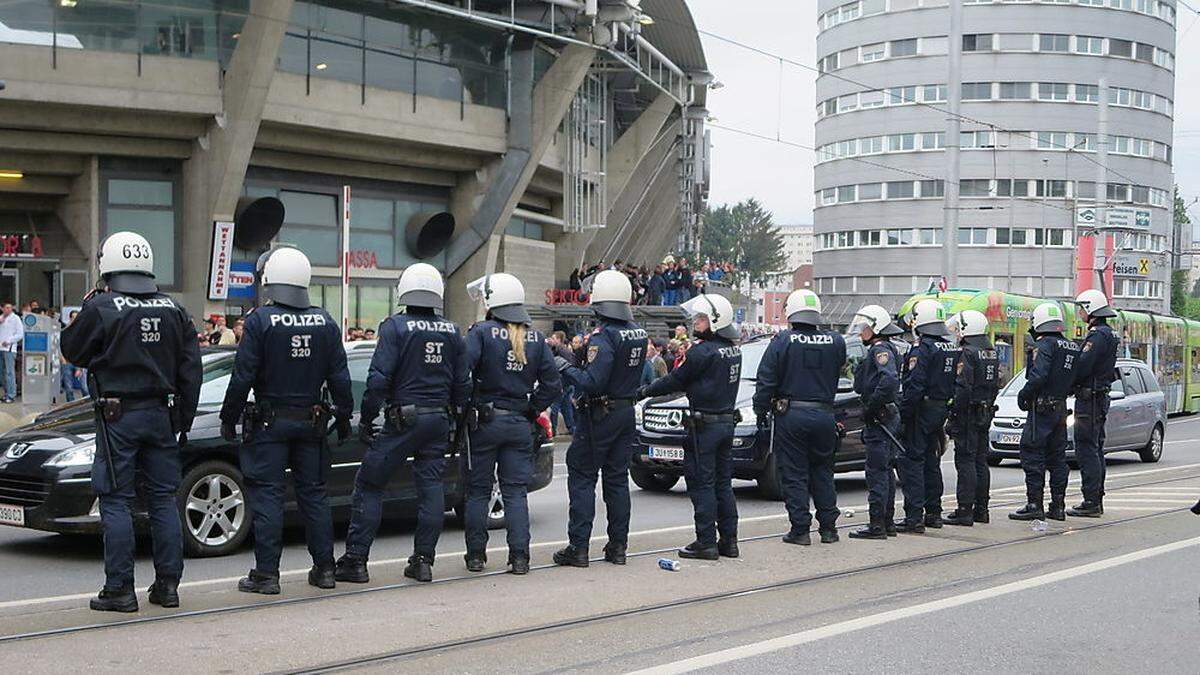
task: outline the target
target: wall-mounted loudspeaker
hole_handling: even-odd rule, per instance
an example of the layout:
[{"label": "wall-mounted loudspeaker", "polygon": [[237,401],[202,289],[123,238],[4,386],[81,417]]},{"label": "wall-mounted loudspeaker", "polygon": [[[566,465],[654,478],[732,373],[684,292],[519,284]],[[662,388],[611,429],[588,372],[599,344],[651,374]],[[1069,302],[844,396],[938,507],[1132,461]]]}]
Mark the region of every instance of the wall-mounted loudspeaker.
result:
[{"label": "wall-mounted loudspeaker", "polygon": [[259,198],[243,197],[239,199],[235,213],[234,245],[239,248],[252,251],[265,248],[278,233],[283,223],[285,212],[284,204],[276,197],[265,197]]},{"label": "wall-mounted loudspeaker", "polygon": [[406,227],[406,244],[410,252],[418,259],[426,259],[441,253],[447,246],[454,232],[455,226],[455,219],[453,215],[447,212],[424,212],[411,215]]}]

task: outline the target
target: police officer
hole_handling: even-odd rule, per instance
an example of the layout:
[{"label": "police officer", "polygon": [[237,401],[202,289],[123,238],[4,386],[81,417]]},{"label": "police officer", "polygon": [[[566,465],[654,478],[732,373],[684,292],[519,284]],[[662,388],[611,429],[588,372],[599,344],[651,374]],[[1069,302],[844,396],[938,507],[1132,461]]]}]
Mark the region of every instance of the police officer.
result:
[{"label": "police officer", "polygon": [[[360,437],[370,445],[357,474],[352,499],[352,518],[347,535],[345,554],[337,561],[336,580],[358,583],[369,581],[366,562],[381,519],[383,492],[398,467],[411,456],[419,505],[413,555],[409,559],[403,575],[421,582],[431,582],[436,545],[442,529],[445,506],[443,478],[452,417],[466,403],[470,383],[465,344],[456,325],[438,315],[443,307],[444,281],[434,266],[417,262],[404,270],[397,285],[398,302],[405,310],[382,321],[378,333],[378,343],[371,362],[360,417]],[[376,419],[382,408],[386,416],[381,433],[376,434]]]},{"label": "police officer", "polygon": [[541,435],[535,419],[562,395],[561,379],[543,334],[529,327],[532,321],[524,305],[524,287],[513,274],[496,273],[468,285],[469,294],[482,300],[487,310],[486,320],[471,327],[466,338],[466,360],[472,374],[473,387],[468,416],[468,441],[463,459],[467,487],[465,525],[467,570],[481,572],[487,560],[487,515],[494,477],[498,477],[506,514],[509,571],[518,575],[528,574],[530,531],[526,490],[534,469],[534,438]]},{"label": "police officer", "polygon": [[[1067,409],[1066,400],[1074,384],[1074,366],[1081,352],[1076,343],[1063,337],[1065,322],[1058,304],[1047,302],[1034,308],[1031,331],[1035,339],[1035,353],[1026,372],[1026,382],[1018,395],[1018,405],[1027,415],[1020,442],[1019,453],[1026,480],[1027,505],[1008,515],[1013,520],[1040,520],[1047,518],[1065,520],[1064,502],[1069,473],[1065,458]],[[1050,476],[1051,502],[1048,510],[1043,511],[1045,476],[1048,468]]]},{"label": "police officer", "polygon": [[1103,513],[1103,501],[1106,466],[1104,456],[1105,426],[1110,405],[1108,394],[1116,377],[1116,359],[1120,341],[1106,321],[1116,315],[1103,291],[1090,289],[1080,293],[1076,300],[1086,317],[1089,327],[1075,369],[1074,446],[1081,476],[1083,499],[1082,503],[1066,511],[1068,515],[1078,517],[1100,517]]},{"label": "police officer", "polygon": [[900,532],[923,533],[926,527],[942,528],[941,510],[942,480],[939,449],[941,437],[948,410],[948,403],[954,393],[954,384],[960,349],[944,337],[949,334],[944,307],[936,299],[923,299],[913,307],[912,323],[918,341],[909,352],[901,376],[902,380],[900,408],[905,447],[898,461],[903,489],[905,518],[895,525]]},{"label": "police officer", "polygon": [[577,426],[567,454],[569,504],[568,545],[554,554],[554,563],[565,566],[588,567],[588,551],[595,511],[595,487],[598,474],[602,474],[602,485],[608,523],[608,541],[604,549],[604,560],[617,565],[625,565],[630,512],[629,469],[636,432],[633,407],[642,372],[648,333],[634,322],[630,307],[632,289],[628,277],[619,271],[605,270],[596,274],[592,281],[589,302],[601,324],[588,336],[583,363],[577,367],[561,357],[555,358],[566,385],[574,386],[578,401]]},{"label": "police officer", "polygon": [[842,335],[817,328],[821,320],[821,303],[817,295],[807,289],[792,291],[785,303],[785,313],[792,328],[777,334],[766,349],[759,366],[753,406],[760,423],[771,420],[775,454],[784,498],[791,525],[789,533],[782,538],[785,543],[811,545],[809,530],[813,516],[809,509],[810,498],[816,510],[821,543],[838,542],[836,521],[839,514],[834,478],[834,461],[839,435],[834,406],[840,375],[846,360],[846,346]]},{"label": "police officer", "polygon": [[863,442],[866,447],[866,477],[868,489],[869,524],[850,533],[851,538],[882,540],[895,535],[893,522],[895,498],[895,459],[898,449],[892,439],[899,433],[900,423],[898,407],[896,403],[899,389],[898,352],[889,339],[904,332],[895,324],[887,310],[877,305],[868,305],[858,311],[849,330],[850,335],[858,334],[867,348],[867,356],[857,364],[854,380],[855,390],[861,397],[866,425],[862,433]]},{"label": "police officer", "polygon": [[740,336],[733,324],[734,309],[728,299],[717,295],[701,294],[680,306],[693,318],[693,332],[698,341],[689,349],[683,362],[667,375],[638,390],[638,399],[685,391],[689,404],[689,413],[685,421],[689,433],[685,441],[684,472],[689,496],[693,504],[696,533],[696,540],[677,552],[681,558],[716,560],[721,556],[736,558],[739,554],[737,542],[737,506],[732,487],[731,447],[736,423],[736,402],[740,378],[741,349],[733,343]]},{"label": "police officer", "polygon": [[[283,511],[287,471],[290,467],[296,500],[305,524],[306,539],[313,564],[308,575],[308,584],[325,589],[334,588],[333,524],[325,483],[331,460],[326,442],[330,418],[336,413],[338,440],[348,438],[353,404],[346,355],[337,323],[324,309],[312,306],[308,292],[312,272],[308,258],[296,248],[283,247],[267,252],[260,259],[263,305],[248,315],[220,415],[222,436],[231,443],[236,441],[236,424],[241,420],[244,440],[238,453],[254,524],[255,566],[238,584],[239,592],[279,594],[279,566],[282,550]],[[335,406],[333,412],[321,402],[321,389],[327,385]],[[254,403],[246,405],[251,388],[255,397]]]},{"label": "police officer", "polygon": [[999,359],[995,349],[987,335],[988,323],[986,316],[975,310],[965,310],[953,318],[962,349],[960,362],[958,366],[952,406],[952,435],[955,447],[954,461],[957,475],[956,492],[957,507],[955,511],[944,519],[945,524],[965,526],[989,522],[990,471],[987,462],[989,443],[988,434],[994,411],[995,399],[999,389]]},{"label": "police officer", "polygon": [[75,321],[62,332],[61,351],[69,362],[87,370],[94,379],[90,390],[98,411],[96,447],[92,471],[92,488],[99,496],[99,510],[104,531],[105,585],[89,606],[96,611],[137,612],[138,601],[133,589],[135,540],[131,512],[136,495],[135,476],[143,480],[153,542],[155,580],[148,590],[150,603],[168,607],[179,606],[177,589],[183,568],[181,525],[176,499],[181,477],[180,446],[184,444],[197,408],[202,373],[196,330],[186,310],[173,299],[158,291],[154,275],[152,250],[146,239],[132,232],[115,232],[102,243],[98,263],[101,284],[89,295]]}]

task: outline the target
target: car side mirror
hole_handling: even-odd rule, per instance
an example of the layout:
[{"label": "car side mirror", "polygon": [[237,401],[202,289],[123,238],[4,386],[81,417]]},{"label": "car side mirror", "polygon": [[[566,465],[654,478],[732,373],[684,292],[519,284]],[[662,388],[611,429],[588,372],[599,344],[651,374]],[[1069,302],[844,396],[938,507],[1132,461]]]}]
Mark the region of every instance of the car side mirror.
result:
[{"label": "car side mirror", "polygon": [[1123,391],[1115,390],[1110,390],[1108,393],[1108,397],[1112,400],[1119,400],[1123,399],[1127,396]]}]

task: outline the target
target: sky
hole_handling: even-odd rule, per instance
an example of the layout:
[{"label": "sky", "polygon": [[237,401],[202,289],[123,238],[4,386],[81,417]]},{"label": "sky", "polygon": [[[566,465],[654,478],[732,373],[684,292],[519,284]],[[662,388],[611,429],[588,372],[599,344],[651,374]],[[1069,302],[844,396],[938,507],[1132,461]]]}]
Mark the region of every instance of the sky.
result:
[{"label": "sky", "polygon": [[[774,214],[776,223],[812,223],[814,152],[788,143],[813,147],[815,116],[815,73],[741,47],[704,33],[715,34],[803,64],[816,64],[816,0],[687,0],[704,44],[710,70],[725,86],[708,94],[713,144],[710,204],[720,204],[756,197]],[[1200,196],[1200,85],[1200,16],[1179,4],[1177,25],[1174,159],[1177,185],[1188,203]],[[1191,207],[1192,222],[1200,222],[1200,201]],[[1190,5],[1200,10],[1200,0],[1188,0]],[[737,131],[769,137],[763,140]]]}]

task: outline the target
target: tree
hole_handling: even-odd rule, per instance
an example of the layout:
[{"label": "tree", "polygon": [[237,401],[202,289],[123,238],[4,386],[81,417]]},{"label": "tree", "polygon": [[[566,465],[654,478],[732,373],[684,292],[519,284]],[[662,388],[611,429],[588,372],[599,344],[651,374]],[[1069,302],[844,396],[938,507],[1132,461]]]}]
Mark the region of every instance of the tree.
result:
[{"label": "tree", "polygon": [[1176,314],[1183,315],[1187,305],[1188,295],[1187,290],[1188,270],[1182,269],[1172,271],[1170,307]]},{"label": "tree", "polygon": [[698,264],[708,260],[715,262],[731,262],[739,269],[732,282],[737,287],[743,279],[753,285],[763,286],[771,276],[785,271],[786,260],[781,233],[772,216],[754,197],[733,205],[724,205],[706,210],[701,233],[701,242],[699,251],[692,253],[694,261]]}]

